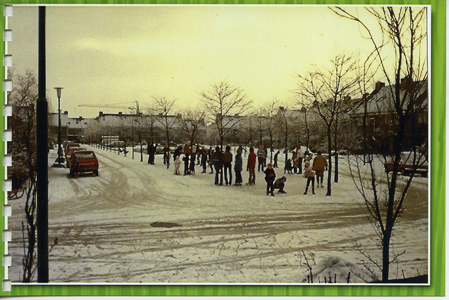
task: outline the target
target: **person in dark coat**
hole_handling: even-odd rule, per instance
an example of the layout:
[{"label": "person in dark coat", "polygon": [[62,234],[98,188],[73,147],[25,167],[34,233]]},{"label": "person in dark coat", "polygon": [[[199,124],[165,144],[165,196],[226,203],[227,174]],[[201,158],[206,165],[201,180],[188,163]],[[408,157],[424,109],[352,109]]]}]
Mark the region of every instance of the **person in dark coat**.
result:
[{"label": "person in dark coat", "polygon": [[[169,163],[170,149],[168,143],[165,143],[163,150],[163,164],[168,166],[166,167],[169,168]],[[176,157],[173,158],[176,160]],[[179,152],[178,155],[179,157]]]},{"label": "person in dark coat", "polygon": [[214,151],[212,147],[211,146],[208,152],[208,161],[210,169],[210,173],[208,174],[213,174],[213,166],[214,164],[213,159],[213,155]]},{"label": "person in dark coat", "polygon": [[190,161],[190,174],[193,175],[195,174],[195,167],[196,155],[193,151],[191,154]]},{"label": "person in dark coat", "polygon": [[[231,152],[231,148],[230,146],[226,146],[226,150],[223,156],[224,174],[226,185],[232,185],[232,165],[233,157]],[[229,182],[228,179],[228,172],[229,174]]]},{"label": "person in dark coat", "polygon": [[189,157],[189,153],[186,153],[184,157],[183,156],[184,166],[184,175],[190,175],[189,164],[190,160]]},{"label": "person in dark coat", "polygon": [[271,163],[270,162],[267,166],[267,167],[264,172],[265,174],[265,180],[267,183],[267,188],[266,193],[268,196],[270,192],[271,196],[274,196],[274,192],[273,194],[274,189],[273,185],[274,185],[275,176],[275,172]]},{"label": "person in dark coat", "polygon": [[274,168],[278,168],[278,156],[280,152],[279,150],[275,153],[274,158],[274,162],[273,166]]},{"label": "person in dark coat", "polygon": [[206,147],[203,147],[201,150],[201,159],[202,173],[206,173],[207,161],[207,151]]},{"label": "person in dark coat", "polygon": [[243,165],[242,152],[241,150],[237,150],[237,153],[235,157],[234,169],[235,173],[235,185],[237,186],[241,186],[243,181],[241,173],[242,171]]},{"label": "person in dark coat", "polygon": [[148,164],[150,164],[154,165],[155,153],[155,151],[156,145],[155,145],[152,143],[148,143],[147,148],[148,156],[149,154],[148,160]]},{"label": "person in dark coat", "polygon": [[175,161],[176,159],[176,157],[181,155],[181,154],[183,151],[181,146],[179,146],[175,151],[173,157]]},{"label": "person in dark coat", "polygon": [[[214,184],[217,185],[219,184],[219,175],[222,167],[222,153],[219,147],[217,146],[213,154],[213,160],[215,171],[215,179]],[[222,183],[220,184],[221,186],[222,184]]]}]

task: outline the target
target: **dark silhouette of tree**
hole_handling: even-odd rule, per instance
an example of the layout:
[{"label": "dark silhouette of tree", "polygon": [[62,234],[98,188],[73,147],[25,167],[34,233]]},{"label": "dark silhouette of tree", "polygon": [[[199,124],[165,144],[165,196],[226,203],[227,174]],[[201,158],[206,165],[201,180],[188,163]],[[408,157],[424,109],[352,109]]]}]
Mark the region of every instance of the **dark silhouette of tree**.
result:
[{"label": "dark silhouette of tree", "polygon": [[8,77],[12,79],[14,83],[13,90],[8,95],[8,104],[12,106],[13,115],[8,118],[8,127],[13,129],[12,134],[12,140],[8,145],[8,152],[12,157],[13,164],[8,169],[8,177],[13,181],[13,191],[8,194],[8,200],[23,199],[25,200],[24,208],[26,224],[22,223],[24,252],[23,262],[22,260],[23,270],[22,282],[31,282],[36,270],[35,260],[36,258],[35,246],[37,241],[36,236],[37,225],[36,221],[37,195],[36,156],[37,152],[36,133],[36,115],[35,106],[38,95],[37,77],[32,73],[28,71],[24,74],[20,74],[14,75],[12,71],[8,70]]},{"label": "dark silhouette of tree", "polygon": [[174,116],[173,114],[176,107],[176,99],[169,100],[165,97],[152,97],[156,102],[157,106],[156,111],[160,116],[156,119],[163,127],[165,131],[166,143],[170,145],[170,134],[173,128],[178,122],[178,117]]},{"label": "dark silhouette of tree", "polygon": [[180,123],[185,135],[188,139],[190,141],[190,145],[192,145],[196,142],[197,138],[201,131],[205,126],[205,111],[186,110],[181,113]]},{"label": "dark silhouette of tree", "polygon": [[[389,276],[389,266],[397,257],[390,258],[390,242],[394,226],[403,210],[407,192],[414,177],[413,171],[403,186],[398,185],[399,168],[401,156],[405,150],[411,150],[410,158],[413,162],[415,172],[423,160],[423,156],[427,156],[427,148],[416,136],[416,126],[418,118],[427,110],[428,88],[427,78],[428,72],[426,47],[427,31],[426,22],[428,8],[416,7],[374,7],[366,8],[370,16],[376,20],[381,34],[374,34],[373,28],[368,27],[366,21],[359,19],[356,15],[341,7],[335,7],[331,8],[337,15],[355,22],[360,25],[367,38],[372,42],[374,54],[381,71],[387,83],[384,89],[385,100],[378,104],[378,112],[383,114],[384,118],[388,118],[389,124],[384,130],[389,138],[386,152],[390,153],[393,160],[393,171],[387,174],[387,182],[388,190],[383,195],[380,191],[379,175],[375,171],[374,165],[376,158],[373,154],[367,154],[369,177],[365,180],[360,168],[357,168],[357,173],[354,177],[354,181],[365,201],[369,214],[377,225],[376,229],[382,242],[382,264],[378,266],[382,273],[382,282],[388,282]],[[415,145],[410,149],[404,149],[407,142]],[[380,158],[386,163],[386,154]]]}]

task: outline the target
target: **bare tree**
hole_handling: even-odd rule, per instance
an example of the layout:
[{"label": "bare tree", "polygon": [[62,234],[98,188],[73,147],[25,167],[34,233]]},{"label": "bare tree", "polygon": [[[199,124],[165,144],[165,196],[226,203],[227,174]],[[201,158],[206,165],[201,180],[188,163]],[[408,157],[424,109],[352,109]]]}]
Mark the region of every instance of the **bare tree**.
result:
[{"label": "bare tree", "polygon": [[[354,73],[355,67],[355,63],[354,59],[343,54],[335,56],[330,62],[332,66],[328,69],[318,69],[314,72],[310,72],[304,76],[298,75],[299,79],[298,83],[300,88],[297,91],[298,95],[308,99],[313,105],[313,111],[317,113],[327,127],[327,132],[329,161],[327,187],[327,196],[331,196],[332,152],[332,129],[336,130],[339,116],[342,110],[342,106],[346,97],[350,97],[354,92],[358,80]],[[337,153],[335,166],[338,173],[338,155]],[[334,144],[335,150],[338,150],[335,139]]]},{"label": "bare tree", "polygon": [[35,251],[37,222],[36,224],[37,192],[36,161],[37,144],[36,143],[36,130],[35,105],[38,95],[37,79],[35,75],[28,70],[24,75],[14,75],[12,71],[8,69],[8,75],[14,82],[14,87],[11,93],[8,94],[8,104],[12,106],[13,110],[12,116],[8,118],[8,127],[13,129],[12,141],[8,145],[8,153],[12,155],[13,165],[8,168],[8,177],[13,181],[13,191],[7,195],[9,200],[20,199],[24,196],[25,203],[24,208],[26,225],[22,224],[24,237],[23,240],[24,253],[23,262],[23,271],[22,282],[31,282],[36,268],[35,263],[36,255]]},{"label": "bare tree", "polygon": [[[242,119],[241,115],[251,108],[252,101],[247,99],[247,96],[241,88],[233,86],[227,82],[223,81],[222,82],[213,84],[209,90],[201,92],[202,101],[205,105],[206,111],[216,126],[221,148],[223,150],[224,141],[225,137],[233,130]],[[221,172],[220,180],[222,185],[223,179],[223,172]]]},{"label": "bare tree", "polygon": [[179,119],[175,116],[173,114],[176,107],[176,99],[169,100],[165,97],[153,97],[157,105],[156,112],[159,113],[160,118],[157,118],[157,120],[163,127],[165,131],[166,139],[166,143],[169,144],[170,142],[170,133]]},{"label": "bare tree", "polygon": [[205,127],[205,111],[186,110],[181,113],[180,123],[185,135],[189,139],[191,146],[195,143],[197,138],[201,131],[201,129]]},{"label": "bare tree", "polygon": [[[426,155],[427,147],[420,147],[422,152],[418,153],[417,146],[423,142],[415,137],[417,118],[427,110],[428,88],[427,78],[428,72],[426,47],[427,29],[426,24],[427,8],[416,7],[371,7],[366,10],[377,21],[381,35],[379,40],[367,23],[345,9],[338,7],[330,8],[340,16],[355,22],[360,25],[372,43],[377,62],[387,82],[385,89],[386,100],[383,106],[388,108],[378,111],[384,113],[390,124],[387,130],[390,137],[389,150],[393,159],[393,171],[387,174],[387,191],[383,194],[379,192],[379,180],[374,168],[375,157],[371,154],[368,158],[369,176],[366,180],[361,176],[356,176],[354,181],[365,201],[369,214],[376,223],[379,236],[382,242],[382,262],[381,269],[383,282],[387,282],[389,278],[390,254],[390,241],[394,226],[403,210],[407,192],[414,177],[413,171],[403,186],[398,185],[399,165],[405,144],[412,144],[413,163],[415,172],[422,159],[420,155]],[[394,59],[393,64],[388,57],[394,50]],[[386,162],[386,154],[381,158]]]},{"label": "bare tree", "polygon": [[[277,119],[276,123],[278,124],[278,132],[282,139],[281,143],[283,144],[284,148],[285,158],[285,162],[287,162],[288,158],[288,152],[289,138],[291,130],[290,117],[288,111],[289,111],[287,106],[281,106],[278,111],[276,119]],[[284,174],[285,172],[286,171],[284,167]]]},{"label": "bare tree", "polygon": [[247,143],[251,146],[254,146],[255,135],[256,131],[256,121],[257,117],[254,113],[250,113],[250,114],[246,116],[246,121],[241,123],[243,124],[239,124],[242,130],[242,131],[245,135]]},{"label": "bare tree", "polygon": [[268,135],[269,135],[270,147],[270,163],[272,163],[273,157],[273,153],[274,135],[276,131],[278,106],[279,102],[278,100],[273,100],[265,106],[260,110],[260,113],[264,120],[265,129]]}]

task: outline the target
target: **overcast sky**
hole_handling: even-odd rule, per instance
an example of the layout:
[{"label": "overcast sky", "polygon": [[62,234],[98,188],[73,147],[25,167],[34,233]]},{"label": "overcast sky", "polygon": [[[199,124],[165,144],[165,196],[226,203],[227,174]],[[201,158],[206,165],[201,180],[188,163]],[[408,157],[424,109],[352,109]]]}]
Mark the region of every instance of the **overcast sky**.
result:
[{"label": "overcast sky", "polygon": [[[133,106],[133,101],[138,101],[142,110],[151,106],[153,96],[177,100],[181,108],[193,108],[200,104],[200,92],[208,90],[212,84],[223,80],[243,89],[256,106],[277,99],[292,106],[295,101],[292,91],[296,88],[295,73],[304,74],[314,64],[321,65],[342,52],[364,56],[372,47],[369,41],[362,39],[360,30],[355,23],[338,17],[325,6],[209,6],[47,6],[46,40],[47,44],[47,87],[50,104],[54,112],[57,108],[55,86],[62,86],[61,110],[69,110],[69,117],[96,117],[100,110],[107,112],[129,111],[117,108],[109,109],[105,107],[79,107],[79,104]],[[13,41],[8,44],[8,52],[13,55],[15,73],[22,73],[28,69],[37,74],[37,7],[13,5],[13,16],[8,19],[8,28],[13,29]]]}]

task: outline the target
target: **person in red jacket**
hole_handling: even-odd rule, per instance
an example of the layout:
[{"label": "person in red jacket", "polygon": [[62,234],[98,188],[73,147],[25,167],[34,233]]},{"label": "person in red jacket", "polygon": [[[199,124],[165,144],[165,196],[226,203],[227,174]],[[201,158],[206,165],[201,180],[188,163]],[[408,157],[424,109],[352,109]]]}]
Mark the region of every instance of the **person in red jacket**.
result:
[{"label": "person in red jacket", "polygon": [[255,172],[256,160],[257,156],[255,152],[253,147],[251,147],[250,150],[250,152],[248,156],[247,166],[247,170],[249,173],[249,180],[247,184],[247,185],[251,185],[255,184]]}]

